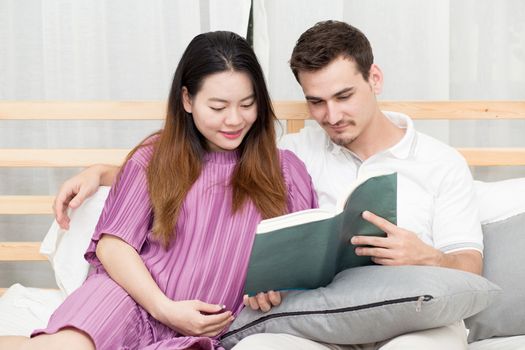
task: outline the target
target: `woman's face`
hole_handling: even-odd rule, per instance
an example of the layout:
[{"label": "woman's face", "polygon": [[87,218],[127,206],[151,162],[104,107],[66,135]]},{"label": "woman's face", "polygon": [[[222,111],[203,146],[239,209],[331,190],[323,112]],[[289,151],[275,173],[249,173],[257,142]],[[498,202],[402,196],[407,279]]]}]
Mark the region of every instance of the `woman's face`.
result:
[{"label": "woman's face", "polygon": [[204,79],[202,86],[195,96],[190,96],[186,88],[183,88],[183,102],[186,112],[191,113],[195,124],[200,133],[206,138],[210,151],[229,151],[234,150],[238,147],[257,118],[257,107],[252,84],[249,77],[246,73],[233,71],[225,71],[210,75]]}]

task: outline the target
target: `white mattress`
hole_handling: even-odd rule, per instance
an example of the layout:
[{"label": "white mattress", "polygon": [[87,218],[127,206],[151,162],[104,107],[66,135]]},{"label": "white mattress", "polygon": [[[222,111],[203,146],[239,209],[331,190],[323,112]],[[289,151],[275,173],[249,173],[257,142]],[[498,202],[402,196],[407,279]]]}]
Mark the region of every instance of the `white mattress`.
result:
[{"label": "white mattress", "polygon": [[[64,297],[62,293],[58,290],[49,290],[34,288],[27,288],[19,284],[15,284],[8,289],[0,299],[0,335],[22,335],[29,336],[34,329],[45,327],[50,316],[57,306],[63,301]],[[520,336],[506,337],[489,339],[473,343],[469,345],[469,350],[525,350],[525,335]]]}]

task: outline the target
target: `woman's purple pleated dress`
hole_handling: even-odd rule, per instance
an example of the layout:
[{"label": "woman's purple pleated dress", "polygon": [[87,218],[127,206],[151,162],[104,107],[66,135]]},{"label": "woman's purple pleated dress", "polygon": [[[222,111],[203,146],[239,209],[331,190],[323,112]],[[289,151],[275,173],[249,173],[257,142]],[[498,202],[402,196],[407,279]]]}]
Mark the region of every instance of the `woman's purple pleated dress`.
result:
[{"label": "woman's purple pleated dress", "polygon": [[[229,185],[229,180],[238,159],[238,152],[207,153],[201,174],[184,201],[176,227],[176,239],[166,250],[151,236],[152,210],[147,189],[146,168],[152,153],[152,146],[145,146],[138,150],[123,168],[118,184],[112,188],[85,256],[94,269],[83,285],[65,300],[50,318],[47,328],[34,331],[32,336],[44,333],[51,334],[65,327],[74,327],[88,334],[98,350],[135,349],[185,349],[192,346],[204,349],[222,349],[217,338],[183,336],[154,319],[108,276],[95,254],[97,242],[103,234],[111,234],[124,240],[138,251],[154,279],[167,296],[173,300],[200,300],[208,303],[223,304],[236,315],[242,310],[242,296],[248,260],[256,228],[262,217],[251,202],[233,215],[231,208],[232,197]],[[290,151],[280,151],[282,169],[288,192],[288,208],[290,212],[316,207],[317,201],[310,178],[302,162]]]}]

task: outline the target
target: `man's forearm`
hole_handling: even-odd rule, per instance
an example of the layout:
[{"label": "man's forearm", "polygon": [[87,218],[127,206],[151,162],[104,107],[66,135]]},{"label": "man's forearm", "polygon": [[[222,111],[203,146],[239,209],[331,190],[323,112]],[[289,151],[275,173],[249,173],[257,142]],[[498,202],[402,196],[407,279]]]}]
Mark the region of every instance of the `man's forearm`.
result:
[{"label": "man's forearm", "polygon": [[438,266],[452,268],[474,273],[481,275],[482,272],[483,262],[482,256],[480,252],[475,250],[466,250],[462,251],[448,253],[438,252],[435,264]]},{"label": "man's forearm", "polygon": [[91,166],[98,172],[100,180],[100,185],[105,186],[112,186],[116,179],[117,175],[120,170],[120,167],[118,166],[103,164],[99,164]]}]

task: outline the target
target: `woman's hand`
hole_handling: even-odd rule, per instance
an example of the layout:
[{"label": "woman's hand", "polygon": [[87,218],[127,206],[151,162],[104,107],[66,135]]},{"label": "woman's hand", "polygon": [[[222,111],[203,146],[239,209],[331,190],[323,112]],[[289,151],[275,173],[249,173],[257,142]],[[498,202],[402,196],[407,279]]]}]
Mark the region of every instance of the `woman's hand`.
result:
[{"label": "woman's hand", "polygon": [[174,301],[166,298],[158,308],[158,311],[151,315],[156,319],[179,333],[186,336],[201,336],[212,337],[221,333],[234,320],[231,311],[225,311],[222,305],[210,304],[197,300]]}]

